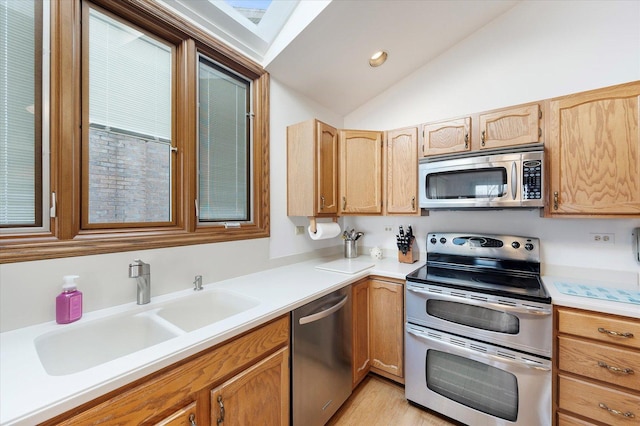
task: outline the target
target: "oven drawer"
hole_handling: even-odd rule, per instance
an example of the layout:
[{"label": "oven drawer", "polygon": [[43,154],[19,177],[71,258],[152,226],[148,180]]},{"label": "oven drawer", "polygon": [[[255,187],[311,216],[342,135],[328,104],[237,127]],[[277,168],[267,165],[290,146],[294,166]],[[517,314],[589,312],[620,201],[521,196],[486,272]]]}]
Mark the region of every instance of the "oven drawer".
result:
[{"label": "oven drawer", "polygon": [[608,424],[625,425],[640,425],[640,396],[634,393],[623,392],[595,384],[565,376],[561,374],[559,378],[559,391],[558,398],[559,408],[565,410]]},{"label": "oven drawer", "polygon": [[571,334],[596,340],[637,349],[640,349],[640,320],[631,318],[615,317],[598,313],[559,308],[558,311],[558,331],[561,333]]},{"label": "oven drawer", "polygon": [[547,357],[551,357],[552,347],[552,333],[553,321],[551,305],[490,296],[468,291],[446,288],[407,281],[406,288],[406,313],[408,322],[443,331]]},{"label": "oven drawer", "polygon": [[558,366],[562,370],[617,385],[640,391],[640,352],[626,349],[617,348],[613,346],[590,342],[569,337],[558,336],[559,349]]}]

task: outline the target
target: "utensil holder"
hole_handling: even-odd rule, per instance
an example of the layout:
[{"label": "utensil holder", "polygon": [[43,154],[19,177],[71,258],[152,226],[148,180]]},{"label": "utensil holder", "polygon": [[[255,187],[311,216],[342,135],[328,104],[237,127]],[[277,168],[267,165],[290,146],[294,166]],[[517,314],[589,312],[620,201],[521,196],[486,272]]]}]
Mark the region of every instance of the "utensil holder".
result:
[{"label": "utensil holder", "polygon": [[354,258],[358,257],[357,248],[357,240],[345,240],[344,243],[344,257],[347,258]]},{"label": "utensil holder", "polygon": [[406,253],[404,253],[400,250],[398,250],[398,261],[401,263],[410,263],[408,264],[414,263],[419,260],[419,253],[417,245],[414,240]]}]

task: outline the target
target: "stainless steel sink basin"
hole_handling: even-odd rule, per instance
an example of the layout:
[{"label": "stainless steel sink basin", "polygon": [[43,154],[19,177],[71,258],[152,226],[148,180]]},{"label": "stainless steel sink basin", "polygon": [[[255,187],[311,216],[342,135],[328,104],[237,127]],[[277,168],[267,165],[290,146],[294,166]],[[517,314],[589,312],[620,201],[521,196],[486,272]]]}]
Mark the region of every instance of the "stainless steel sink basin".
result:
[{"label": "stainless steel sink basin", "polygon": [[158,311],[157,315],[172,323],[183,330],[189,332],[245,311],[254,307],[260,304],[259,300],[222,289],[213,289],[194,293],[193,295],[171,302],[169,302]]},{"label": "stainless steel sink basin", "polygon": [[36,349],[41,362],[47,373],[54,376],[76,373],[160,343],[178,335],[155,321],[152,316],[143,313],[134,315],[120,315],[50,332],[37,338],[35,342]]}]

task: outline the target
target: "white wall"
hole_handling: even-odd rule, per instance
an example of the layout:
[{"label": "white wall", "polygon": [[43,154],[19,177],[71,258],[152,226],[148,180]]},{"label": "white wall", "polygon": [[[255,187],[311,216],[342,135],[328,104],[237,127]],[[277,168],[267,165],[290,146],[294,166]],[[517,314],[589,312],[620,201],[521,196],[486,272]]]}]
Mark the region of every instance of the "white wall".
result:
[{"label": "white wall", "polygon": [[[390,129],[548,98],[640,79],[640,1],[525,1],[357,110],[345,117],[345,128]],[[541,238],[543,266],[563,265],[582,270],[598,269],[629,272],[637,284],[640,267],[632,259],[631,230],[640,225],[639,219],[594,220],[590,219],[542,219],[536,211],[493,211],[489,212],[433,212],[427,217],[403,218],[353,218],[348,224],[366,233],[362,243],[369,247],[376,245],[393,250],[398,225],[412,224],[418,235],[421,250],[425,249],[426,232],[455,230],[515,234]],[[589,232],[615,233],[615,245],[597,245],[589,241]],[[393,225],[394,232],[383,231],[387,225]]]}]

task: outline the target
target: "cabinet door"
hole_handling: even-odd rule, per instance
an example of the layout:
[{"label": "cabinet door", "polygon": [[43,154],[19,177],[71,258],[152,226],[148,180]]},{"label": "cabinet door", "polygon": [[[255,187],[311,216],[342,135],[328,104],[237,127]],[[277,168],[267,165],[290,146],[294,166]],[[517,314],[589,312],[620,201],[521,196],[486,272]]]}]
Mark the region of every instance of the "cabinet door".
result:
[{"label": "cabinet door", "polygon": [[154,423],[155,426],[193,426],[197,424],[196,407],[196,403],[195,401],[180,409],[163,419]]},{"label": "cabinet door", "polygon": [[308,120],[287,127],[287,216],[335,216],[337,212],[338,191],[337,184],[338,130],[318,120]]},{"label": "cabinet door", "polygon": [[370,131],[341,130],[339,139],[340,161],[340,214],[380,214],[382,210],[382,133]]},{"label": "cabinet door", "polygon": [[404,315],[403,302],[403,284],[373,279],[370,283],[370,327],[371,367],[399,378],[403,378],[403,319]]},{"label": "cabinet door", "polygon": [[471,117],[467,117],[458,119],[426,124],[423,125],[423,135],[422,156],[429,156],[456,153],[468,151],[471,149]]},{"label": "cabinet door", "polygon": [[316,202],[317,208],[317,214],[337,214],[338,208],[337,166],[338,152],[338,134],[336,129],[324,123],[317,121],[316,137],[317,145],[317,196]]},{"label": "cabinet door", "polygon": [[417,202],[418,176],[417,127],[395,130],[387,132],[386,161],[386,202],[386,214],[416,214],[418,210]]},{"label": "cabinet door", "polygon": [[370,318],[369,311],[369,280],[366,279],[353,285],[352,294],[352,315],[353,337],[353,361],[352,365],[353,371],[353,389],[365,377],[369,370],[370,366],[369,322]]},{"label": "cabinet door", "polygon": [[540,107],[537,103],[527,106],[517,107],[479,115],[480,145],[479,149],[491,149],[524,144],[538,143],[541,139],[542,133],[540,122],[542,115]]},{"label": "cabinet door", "polygon": [[577,94],[555,99],[550,102],[550,126],[548,146],[551,176],[549,200],[551,214],[598,215],[619,215],[640,216],[640,136],[638,123],[640,96],[640,82],[626,84]]},{"label": "cabinet door", "polygon": [[237,375],[211,391],[211,424],[230,426],[271,425],[289,425],[289,348],[284,348]]}]

